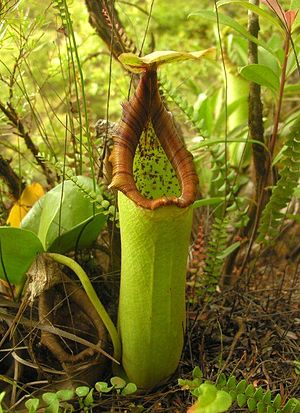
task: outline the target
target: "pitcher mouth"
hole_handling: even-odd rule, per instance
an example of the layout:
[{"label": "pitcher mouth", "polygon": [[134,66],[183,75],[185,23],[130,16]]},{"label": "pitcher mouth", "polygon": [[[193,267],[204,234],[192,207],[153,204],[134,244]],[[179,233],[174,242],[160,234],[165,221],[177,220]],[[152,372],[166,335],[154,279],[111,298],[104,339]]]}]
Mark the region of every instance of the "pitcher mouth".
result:
[{"label": "pitcher mouth", "polygon": [[[143,208],[153,210],[166,205],[174,205],[180,208],[188,207],[195,201],[198,181],[198,177],[193,162],[193,156],[185,147],[178,135],[171,114],[166,109],[159,94],[157,78],[157,66],[153,64],[145,69],[144,73],[140,77],[135,93],[128,102],[124,102],[122,118],[114,136],[114,147],[110,158],[113,168],[113,178],[109,187],[119,190],[138,205]],[[137,181],[138,177],[134,177],[134,162],[142,136],[149,127],[153,128],[154,134],[174,172],[174,195],[167,190],[167,194],[162,193],[156,197],[152,197],[151,190],[144,192]],[[176,187],[177,180],[178,191]]]}]

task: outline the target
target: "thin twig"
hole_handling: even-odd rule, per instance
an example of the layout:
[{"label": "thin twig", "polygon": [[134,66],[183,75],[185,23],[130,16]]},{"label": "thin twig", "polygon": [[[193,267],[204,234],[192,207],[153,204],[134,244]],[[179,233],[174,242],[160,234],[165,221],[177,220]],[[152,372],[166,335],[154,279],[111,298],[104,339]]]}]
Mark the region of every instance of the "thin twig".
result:
[{"label": "thin twig", "polygon": [[51,172],[47,167],[45,163],[43,162],[39,156],[39,151],[32,140],[22,121],[18,115],[14,107],[9,103],[5,106],[1,101],[0,103],[0,109],[5,115],[12,124],[18,131],[18,135],[24,139],[26,146],[30,151],[34,157],[37,163],[41,168],[46,178],[49,185],[54,185],[54,180],[51,174]]}]

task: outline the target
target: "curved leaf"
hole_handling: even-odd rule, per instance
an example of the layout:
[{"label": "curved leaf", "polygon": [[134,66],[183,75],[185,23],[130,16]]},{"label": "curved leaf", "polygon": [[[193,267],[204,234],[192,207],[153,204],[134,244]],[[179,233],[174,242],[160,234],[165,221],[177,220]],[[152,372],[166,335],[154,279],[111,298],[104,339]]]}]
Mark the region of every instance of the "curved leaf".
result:
[{"label": "curved leaf", "polygon": [[22,220],[27,213],[35,202],[45,194],[44,190],[42,186],[38,183],[34,182],[26,187],[22,193],[20,198],[14,205],[11,210],[6,223],[13,227],[19,227]]},{"label": "curved leaf", "polygon": [[104,226],[106,222],[107,218],[103,213],[99,213],[92,217],[91,217],[71,229],[55,239],[49,247],[48,251],[52,252],[56,252],[62,254],[71,250],[79,248],[86,248],[92,244],[95,240]]},{"label": "curved leaf", "polygon": [[142,57],[139,57],[132,53],[124,53],[119,56],[120,62],[129,70],[134,73],[139,73],[144,71],[146,67],[150,65],[155,63],[159,66],[163,64],[188,60],[198,60],[202,58],[202,57],[213,58],[215,54],[215,48],[211,48],[200,51],[194,52],[179,52],[170,50],[168,51],[156,51]]},{"label": "curved leaf", "polygon": [[0,227],[0,278],[6,280],[15,285],[21,285],[24,281],[26,272],[33,262],[38,254],[44,252],[43,246],[37,236],[30,231],[18,228],[10,227]]},{"label": "curved leaf", "polygon": [[[63,253],[74,249],[77,247],[81,248],[86,247],[95,239],[105,224],[106,220],[106,216],[103,212],[95,215],[93,204],[79,187],[84,187],[86,192],[92,192],[94,188],[92,179],[82,176],[78,176],[76,185],[72,180],[67,180],[50,191],[36,203],[23,220],[21,224],[22,228],[29,229],[38,236],[46,250]],[[98,194],[101,189],[97,188]]]},{"label": "curved leaf", "polygon": [[[219,12],[218,14],[219,23],[226,26],[230,27],[247,39],[257,44],[265,49],[273,55],[275,54],[272,49],[264,42],[251,35],[245,28],[236,21],[230,17]],[[202,10],[191,14],[188,16],[198,16],[209,21],[216,23],[217,19],[215,12],[210,10]]]},{"label": "curved leaf", "polygon": [[221,0],[219,1],[218,2],[218,7],[228,4],[232,4],[234,3],[246,8],[252,11],[262,17],[266,19],[272,24],[278,28],[279,30],[284,31],[284,30],[278,19],[273,16],[270,13],[263,9],[247,1],[243,0]]},{"label": "curved leaf", "polygon": [[278,91],[280,84],[278,76],[267,66],[259,64],[252,64],[245,66],[240,70],[240,74],[248,80],[256,83],[262,86],[264,86],[274,91]]}]

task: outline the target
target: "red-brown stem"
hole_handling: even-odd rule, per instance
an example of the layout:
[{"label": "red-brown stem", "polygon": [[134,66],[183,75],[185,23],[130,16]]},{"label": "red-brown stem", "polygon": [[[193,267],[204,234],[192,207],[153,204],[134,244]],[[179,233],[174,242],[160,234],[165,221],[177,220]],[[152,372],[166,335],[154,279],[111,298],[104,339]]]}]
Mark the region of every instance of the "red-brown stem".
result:
[{"label": "red-brown stem", "polygon": [[286,72],[289,53],[290,41],[290,34],[288,31],[285,39],[284,58],[281,75],[280,84],[279,95],[277,109],[275,115],[274,122],[274,126],[272,134],[269,145],[270,155],[271,160],[274,150],[276,142],[278,132],[280,115],[281,111],[282,104],[283,98],[284,88],[286,80]]},{"label": "red-brown stem", "polygon": [[266,202],[265,200],[266,194],[266,187],[268,184],[272,171],[272,160],[276,142],[279,126],[279,122],[281,111],[283,98],[284,88],[286,80],[286,71],[289,52],[290,40],[291,33],[287,32],[285,41],[284,56],[281,75],[279,92],[278,103],[275,115],[274,121],[274,125],[272,134],[269,145],[269,151],[270,151],[267,163],[266,174],[262,182],[261,191],[259,195],[256,212],[255,221],[252,233],[249,241],[248,248],[239,271],[239,276],[243,273],[253,244],[254,243],[258,228],[263,208]]}]

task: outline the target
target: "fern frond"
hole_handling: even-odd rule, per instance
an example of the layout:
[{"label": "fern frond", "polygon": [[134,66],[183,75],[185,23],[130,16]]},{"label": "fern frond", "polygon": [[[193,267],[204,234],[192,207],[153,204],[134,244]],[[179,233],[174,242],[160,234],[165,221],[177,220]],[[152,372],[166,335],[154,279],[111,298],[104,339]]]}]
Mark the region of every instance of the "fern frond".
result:
[{"label": "fern frond", "polygon": [[297,188],[300,175],[300,116],[293,126],[286,143],[286,148],[284,152],[282,161],[283,169],[281,173],[281,176],[276,186],[273,188],[271,197],[263,212],[259,227],[257,240],[258,242],[269,243],[273,241],[278,235],[285,216],[282,210],[287,207],[293,196],[295,189]]},{"label": "fern frond", "polygon": [[223,263],[223,258],[220,257],[220,254],[225,250],[227,241],[227,233],[228,219],[225,217],[224,219],[216,218],[212,226],[209,240],[206,253],[207,257],[205,261],[205,269],[204,271],[205,275],[203,279],[202,285],[202,289],[205,289],[205,292],[212,293],[216,290],[216,287],[219,281],[220,276]]},{"label": "fern frond", "polygon": [[168,98],[180,109],[187,119],[192,125],[195,128],[197,132],[201,133],[202,126],[202,122],[198,120],[198,115],[195,111],[192,105],[190,105],[188,101],[181,95],[178,92],[173,86],[171,82],[164,77],[165,76],[160,75],[159,80],[159,86],[162,90],[164,94]]}]

